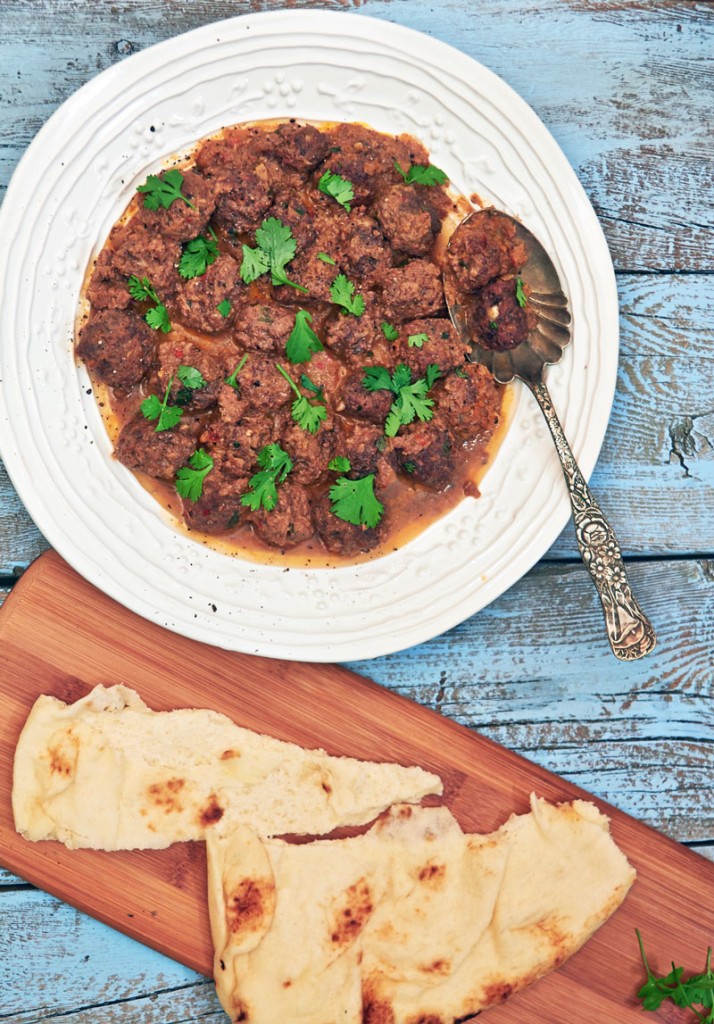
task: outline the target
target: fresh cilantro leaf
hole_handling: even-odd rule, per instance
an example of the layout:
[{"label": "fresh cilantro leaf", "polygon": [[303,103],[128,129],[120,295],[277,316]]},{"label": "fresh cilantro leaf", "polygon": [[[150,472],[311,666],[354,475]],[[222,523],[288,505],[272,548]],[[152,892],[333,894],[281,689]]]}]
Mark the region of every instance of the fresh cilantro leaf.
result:
[{"label": "fresh cilantro leaf", "polygon": [[222,317],[227,318],[232,311],[232,305],[228,299],[223,299],[216,307],[217,310]]},{"label": "fresh cilantro leaf", "polygon": [[178,470],[175,484],[176,490],[180,496],[194,502],[198,501],[203,492],[203,481],[214,465],[214,460],[202,449],[198,449],[189,457],[189,466],[184,466]]},{"label": "fresh cilantro leaf", "polygon": [[152,301],[157,304],[159,301],[158,297],[147,277],[138,278],[135,274],[128,278],[127,288],[132,298],[137,302]]},{"label": "fresh cilantro leaf", "polygon": [[248,353],[245,353],[240,360],[232,374],[225,378],[225,383],[237,389],[238,385],[237,378],[245,364],[248,358]]},{"label": "fresh cilantro leaf", "polygon": [[488,322],[488,326],[491,331],[497,331],[499,326],[498,321],[496,320],[491,320]]},{"label": "fresh cilantro leaf", "polygon": [[171,325],[166,307],[161,303],[157,294],[147,277],[140,278],[133,274],[127,281],[127,289],[134,300],[140,302],[154,302],[156,305],[148,310],[145,315],[146,322],[152,328],[167,333],[171,330]]},{"label": "fresh cilantro leaf", "polygon": [[314,353],[323,350],[323,345],[318,337],[311,327],[312,317],[307,311],[300,309],[296,314],[295,323],[286,343],[286,353],[288,360],[292,363],[301,363],[308,362]]},{"label": "fresh cilantro leaf", "polygon": [[328,170],[321,177],[318,183],[318,189],[325,194],[331,197],[348,212],[351,210],[350,202],[354,199],[354,189],[351,182],[343,177]]},{"label": "fresh cilantro leaf", "polygon": [[524,290],[524,282],[519,276],[516,280],[516,299],[520,307],[523,308],[527,305],[527,297]]},{"label": "fresh cilantro leaf", "polygon": [[[708,949],[703,973],[684,977],[684,968],[672,963],[672,970],[664,977],[657,977],[651,970],[647,960],[640,932],[635,929],[642,959],[648,979],[637,994],[645,1010],[657,1011],[665,1000],[670,999],[678,1006],[684,1008],[691,1008],[700,1024],[714,1024],[714,971],[711,964],[712,948]],[[705,1015],[694,1007],[699,1006],[711,1012]]]},{"label": "fresh cilantro leaf", "polygon": [[381,329],[385,339],[391,342],[395,341],[399,336],[398,328],[386,321],[381,323]]},{"label": "fresh cilantro leaf", "polygon": [[461,379],[468,379],[468,374],[463,368],[459,367],[454,372],[455,376]]},{"label": "fresh cilantro leaf", "polygon": [[145,319],[148,325],[153,329],[160,330],[164,333],[168,333],[171,329],[171,325],[166,307],[161,303],[156,306],[149,309],[145,315]]},{"label": "fresh cilantro leaf", "polygon": [[241,504],[255,511],[262,507],[268,511],[272,511],[277,503],[277,484],[282,483],[293,468],[293,463],[288,454],[276,443],[271,443],[263,447],[257,457],[258,464],[261,468],[249,481],[251,490],[241,496]]},{"label": "fresh cilantro leaf", "polygon": [[428,333],[423,332],[408,336],[408,346],[420,348],[429,340]]},{"label": "fresh cilantro leaf", "polygon": [[289,227],[276,218],[271,217],[264,220],[256,232],[256,249],[243,244],[243,258],[240,269],[241,277],[245,283],[250,283],[270,270],[272,285],[285,284],[307,293],[308,289],[288,279],[285,272],[285,267],[296,255],[296,242]]},{"label": "fresh cilantro leaf", "polygon": [[327,264],[335,266],[336,262],[330,255],[324,252],[319,252],[316,258]]},{"label": "fresh cilantro leaf", "polygon": [[411,165],[407,171],[403,170],[399,163],[395,159],[394,166],[407,184],[418,184],[426,186],[432,186],[444,184],[448,179],[447,175],[437,167],[431,164],[427,165]]},{"label": "fresh cilantro leaf", "polygon": [[342,456],[338,456],[328,461],[328,470],[344,473],[349,472],[351,465],[349,458]]},{"label": "fresh cilantro leaf", "polygon": [[209,266],[215,262],[218,257],[218,247],[214,239],[200,235],[185,244],[178,265],[179,274],[186,279],[191,279],[204,274]]},{"label": "fresh cilantro leaf", "polygon": [[303,388],[314,393],[319,400],[322,401],[324,397],[324,388],[314,383],[307,374],[303,373],[300,378],[300,383]]},{"label": "fresh cilantro leaf", "polygon": [[355,295],[355,285],[349,281],[347,277],[343,274],[339,274],[333,282],[330,288],[330,294],[332,302],[343,307],[343,312],[352,314],[356,316],[360,316],[364,313],[365,307],[365,303],[363,297],[359,295]]},{"label": "fresh cilantro leaf", "polygon": [[141,404],[141,412],[146,419],[157,420],[155,432],[161,432],[171,428],[178,423],[183,413],[183,409],[179,406],[168,406],[168,399],[174,379],[173,374],[169,379],[162,401],[155,395],[148,396]]},{"label": "fresh cilantro leaf", "polygon": [[156,210],[160,208],[168,208],[177,200],[181,200],[192,209],[196,209],[195,205],[180,191],[185,177],[177,169],[172,169],[165,172],[162,177],[150,174],[143,185],[138,186],[137,191],[144,194],[144,205],[151,210]]},{"label": "fresh cilantro leaf", "polygon": [[360,526],[372,528],[378,524],[384,511],[384,507],[374,494],[374,474],[355,480],[340,476],[330,488],[331,511],[336,516],[344,521]]},{"label": "fresh cilantro leaf", "polygon": [[243,258],[241,263],[240,272],[243,281],[248,284],[255,280],[269,270],[269,262],[267,254],[259,248],[252,248],[244,244],[242,246]]},{"label": "fresh cilantro leaf", "polygon": [[292,405],[292,418],[302,429],[313,434],[317,432],[321,423],[326,419],[327,413],[325,405],[317,401],[312,403],[302,394],[290,376],[280,364],[275,364],[278,370],[288,382],[296,397]]},{"label": "fresh cilantro leaf", "polygon": [[199,370],[193,366],[185,365],[180,365],[177,370],[177,375],[184,386],[192,390],[197,390],[206,387],[208,383]]},{"label": "fresh cilantro leaf", "polygon": [[365,376],[361,382],[367,391],[388,390],[394,394],[395,398],[385,422],[384,432],[387,437],[395,436],[401,426],[409,424],[416,418],[423,422],[429,421],[433,416],[433,399],[427,397],[427,393],[441,375],[439,368],[436,364],[429,364],[424,377],[412,382],[412,373],[407,365],[399,363],[392,375],[383,366],[365,367]]}]

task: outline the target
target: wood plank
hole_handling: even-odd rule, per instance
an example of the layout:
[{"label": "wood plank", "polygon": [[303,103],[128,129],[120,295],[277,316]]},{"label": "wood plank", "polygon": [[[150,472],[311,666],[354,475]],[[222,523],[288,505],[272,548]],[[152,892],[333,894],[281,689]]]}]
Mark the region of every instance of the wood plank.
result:
[{"label": "wood plank", "polygon": [[[488,2],[434,5],[397,3],[392,0],[317,0],[312,6],[388,18],[451,43],[493,69],[526,98],[553,132],[579,175],[603,221],[618,269],[712,270],[712,189],[698,187],[711,179],[707,161],[712,145],[707,126],[712,103],[712,80],[706,64],[714,35],[714,21],[698,3],[599,4],[542,0],[492,0]],[[0,64],[0,114],[4,104],[9,128],[0,151],[0,186],[4,184],[21,153],[52,110],[93,74],[135,51],[189,29],[237,13],[231,0],[198,0],[190,5],[166,4],[158,0],[127,0],[109,5],[71,4],[50,0],[39,7],[34,0],[17,0],[4,8],[3,60]],[[282,9],[282,0],[265,0],[241,6],[241,11]],[[588,39],[587,61],[582,59],[583,40]],[[533,52],[538,54],[538,74],[533,73]]]},{"label": "wood plank", "polygon": [[[438,771],[445,780],[447,801],[465,829],[491,830],[513,810],[524,810],[526,793],[532,789],[549,798],[566,799],[582,792],[464,728],[337,667],[279,663],[204,647],[170,634],[120,608],[76,576],[54,553],[48,553],[25,575],[2,610],[0,636],[5,656],[1,680],[6,716],[0,728],[0,845],[5,866],[134,936],[207,974],[212,963],[204,891],[202,844],[181,844],[164,851],[141,851],[108,855],[93,851],[69,851],[55,843],[26,844],[13,830],[8,799],[14,739],[37,692],[78,695],[97,682],[130,678],[153,707],[193,706],[210,692],[211,704],[248,726],[308,745],[368,758],[392,758]],[[630,997],[640,971],[632,935],[635,924],[654,936],[665,935],[668,954],[693,958],[706,943],[706,924],[688,921],[687,905],[714,899],[714,867],[615,809],[610,809],[614,837],[639,869],[638,881],[623,907],[565,967],[493,1013],[503,1021],[540,1022],[546,1012],[552,1024],[565,1024],[572,1004],[582,1006],[581,1024],[640,1020]],[[193,667],[189,678],[181,669],[188,663]]]}]

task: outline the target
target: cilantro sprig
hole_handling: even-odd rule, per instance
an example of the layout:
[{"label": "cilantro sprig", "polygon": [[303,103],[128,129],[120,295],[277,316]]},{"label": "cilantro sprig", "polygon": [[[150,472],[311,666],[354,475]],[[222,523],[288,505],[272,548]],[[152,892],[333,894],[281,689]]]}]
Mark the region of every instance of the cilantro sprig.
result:
[{"label": "cilantro sprig", "polygon": [[245,353],[240,360],[232,374],[225,378],[225,383],[237,389],[238,387],[238,383],[237,379],[248,358],[248,353]]},{"label": "cilantro sprig", "polygon": [[381,330],[386,340],[392,342],[397,340],[399,336],[399,332],[395,325],[385,321],[381,323]]},{"label": "cilantro sprig", "polygon": [[293,463],[289,455],[282,449],[278,443],[270,443],[262,448],[257,457],[257,462],[261,469],[251,477],[249,482],[251,490],[241,496],[241,504],[256,512],[261,507],[270,512],[275,508],[278,499],[277,485],[283,482],[293,467]]},{"label": "cilantro sprig", "polygon": [[313,434],[317,432],[321,423],[326,419],[327,413],[325,405],[318,401],[310,402],[308,398],[302,394],[297,386],[285,369],[277,362],[276,367],[289,384],[296,396],[291,409],[292,419],[304,430]]},{"label": "cilantro sprig", "polygon": [[334,266],[336,265],[336,260],[331,256],[327,253],[323,252],[319,252],[317,255],[317,259],[327,264]]},{"label": "cilantro sprig", "polygon": [[350,471],[351,465],[349,458],[342,456],[336,456],[328,462],[328,470],[329,470],[341,473],[346,473]]},{"label": "cilantro sprig", "polygon": [[286,353],[288,360],[292,363],[301,363],[308,362],[314,353],[323,350],[323,345],[316,333],[311,329],[312,317],[310,313],[301,309],[296,313],[294,325],[286,343]]},{"label": "cilantro sprig", "polygon": [[297,244],[290,227],[273,216],[264,220],[255,233],[256,247],[252,248],[244,244],[242,248],[243,256],[240,271],[243,281],[248,284],[270,271],[272,285],[288,285],[306,294],[309,289],[287,278],[285,270],[286,265],[295,257]]},{"label": "cilantro sprig", "polygon": [[203,484],[206,477],[214,466],[214,461],[202,448],[196,450],[189,458],[189,465],[179,469],[176,476],[175,487],[178,494],[194,503],[199,500],[203,492]]},{"label": "cilantro sprig", "polygon": [[[637,994],[645,1010],[657,1011],[665,1000],[669,999],[681,1008],[688,1008],[692,1010],[700,1024],[714,1024],[714,972],[711,961],[712,949],[708,948],[704,972],[684,978],[684,967],[677,967],[672,961],[672,969],[666,976],[658,977],[651,970],[647,960],[640,932],[635,929],[642,959],[647,976],[647,981],[640,989]],[[698,1011],[695,1006],[700,1006],[706,1013]]]},{"label": "cilantro sprig", "polygon": [[178,265],[179,274],[185,279],[191,279],[204,274],[209,266],[215,262],[219,254],[217,242],[212,238],[200,235],[185,244]]},{"label": "cilantro sprig", "polygon": [[401,176],[406,184],[418,184],[426,186],[434,186],[444,184],[448,179],[447,175],[440,169],[432,164],[424,165],[411,165],[406,171],[401,167],[398,161],[394,160],[394,166]]},{"label": "cilantro sprig", "polygon": [[157,420],[154,432],[162,432],[175,426],[179,421],[183,413],[183,408],[178,405],[168,405],[168,399],[174,379],[174,374],[169,380],[162,400],[157,395],[151,395],[142,401],[140,408],[144,417],[149,420]]},{"label": "cilantro sprig", "polygon": [[429,339],[429,335],[425,332],[421,332],[416,334],[408,336],[408,347],[414,347],[421,348]]},{"label": "cilantro sprig", "polygon": [[355,285],[343,274],[339,274],[334,280],[330,288],[330,296],[333,303],[342,307],[342,311],[356,316],[361,316],[365,310],[365,303],[364,299],[361,295],[355,294]]},{"label": "cilantro sprig", "polygon": [[370,474],[355,481],[343,476],[338,478],[330,488],[331,512],[336,516],[344,521],[368,528],[374,528],[380,522],[384,509],[383,505],[376,496],[374,492],[374,474]]},{"label": "cilantro sprig", "polygon": [[194,391],[207,387],[208,383],[199,370],[195,367],[183,364],[178,367],[176,373],[182,385],[176,396],[176,400],[179,405],[185,405],[191,398]]},{"label": "cilantro sprig", "polygon": [[168,209],[176,200],[181,200],[192,209],[196,209],[194,203],[180,190],[185,177],[176,169],[171,169],[164,172],[163,176],[149,175],[146,181],[143,185],[138,186],[137,191],[144,194],[144,204],[148,209],[155,210],[162,208]]},{"label": "cilantro sprig", "polygon": [[517,277],[516,282],[516,300],[521,308],[525,307],[527,303],[527,297],[524,288],[524,283],[521,277]]},{"label": "cilantro sprig", "polygon": [[350,202],[354,199],[354,188],[352,182],[345,178],[328,170],[320,178],[318,184],[318,188],[322,193],[331,197],[348,212],[351,210]]},{"label": "cilantro sprig", "polygon": [[429,421],[433,416],[434,400],[428,397],[428,392],[442,373],[437,364],[428,364],[425,376],[413,382],[411,369],[405,364],[399,363],[392,374],[383,366],[365,367],[365,375],[362,382],[367,391],[388,390],[394,394],[395,398],[385,422],[384,432],[387,437],[396,436],[401,426],[410,424],[416,418],[423,422]]},{"label": "cilantro sprig", "polygon": [[133,274],[127,281],[127,289],[134,300],[140,302],[153,302],[154,306],[148,309],[145,315],[146,322],[153,330],[160,330],[164,333],[168,333],[172,329],[166,306],[160,300],[156,292],[147,277],[139,277]]}]

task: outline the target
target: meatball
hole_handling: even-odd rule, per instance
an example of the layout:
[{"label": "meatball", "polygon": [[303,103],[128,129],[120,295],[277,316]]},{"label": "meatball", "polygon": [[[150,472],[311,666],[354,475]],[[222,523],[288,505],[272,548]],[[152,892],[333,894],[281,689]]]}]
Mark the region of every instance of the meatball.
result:
[{"label": "meatball", "polygon": [[141,210],[141,219],[152,231],[160,233],[167,238],[182,242],[195,238],[202,232],[213,212],[216,201],[214,186],[204,177],[194,171],[188,170],[183,173],[183,180],[180,186],[181,197],[174,199],[167,208],[160,206],[155,210],[149,209],[144,198]]},{"label": "meatball", "polygon": [[395,396],[391,391],[385,390],[369,391],[363,385],[364,371],[360,369],[351,373],[345,380],[341,392],[341,410],[348,415],[383,425],[389,412]]},{"label": "meatball", "polygon": [[93,313],[81,332],[76,351],[79,358],[83,360],[98,380],[113,387],[128,388],[139,382],[152,366],[155,342],[154,332],[138,314],[132,311],[106,309]]},{"label": "meatball", "polygon": [[277,369],[275,357],[251,352],[242,370],[239,378],[241,395],[253,409],[260,410],[273,411],[284,405],[294,396],[289,383]]},{"label": "meatball", "polygon": [[471,346],[463,342],[449,319],[443,318],[432,318],[409,321],[400,327],[399,337],[394,345],[391,366],[401,362],[410,366],[416,378],[424,375],[429,364],[437,364],[442,375],[463,364]]},{"label": "meatball", "polygon": [[252,234],[257,230],[272,204],[273,200],[271,189],[267,181],[251,170],[242,168],[227,171],[221,178],[220,188],[213,217],[215,224],[233,238],[247,234]]},{"label": "meatball", "polygon": [[291,421],[284,431],[280,442],[281,446],[289,455],[293,462],[293,469],[291,473],[291,479],[305,485],[311,485],[319,482],[326,477],[328,463],[333,455],[335,436],[333,431],[324,423],[314,435]]},{"label": "meatball", "polygon": [[208,533],[222,533],[237,526],[242,519],[241,495],[249,488],[249,479],[247,475],[240,475],[240,464],[232,460],[229,452],[213,450],[210,454],[214,464],[204,478],[201,495],[196,502],[183,498],[182,506],[184,517],[189,527]]},{"label": "meatball", "polygon": [[513,277],[495,279],[478,291],[466,305],[468,321],[475,340],[485,348],[495,351],[503,351],[512,349],[527,339],[529,331],[534,327],[535,315],[525,299],[525,305],[521,307],[517,297],[517,282]]},{"label": "meatball", "polygon": [[163,302],[175,292],[181,281],[177,268],[181,253],[180,244],[175,240],[160,234],[139,215],[134,217],[125,227],[113,232],[110,237],[110,245],[114,248],[109,253],[111,264],[124,278],[125,289],[127,279],[133,275],[147,280]]},{"label": "meatball", "polygon": [[170,430],[156,431],[156,421],[144,419],[142,414],[138,414],[125,425],[120,432],[115,448],[115,457],[130,469],[163,479],[172,479],[180,467],[185,466],[196,449],[196,436],[197,428],[194,424],[181,422]]},{"label": "meatball", "polygon": [[375,527],[370,528],[345,521],[332,512],[332,504],[328,494],[324,494],[314,503],[312,510],[316,531],[324,546],[330,552],[346,556],[352,556],[370,551],[378,545],[384,533],[383,520]]},{"label": "meatball", "polygon": [[310,538],[314,531],[309,499],[306,491],[299,483],[288,480],[277,486],[278,501],[274,508],[269,511],[262,507],[255,511],[246,512],[256,534],[266,543],[282,548],[291,547]]},{"label": "meatball", "polygon": [[444,308],[444,299],[441,275],[437,267],[428,260],[423,259],[410,261],[402,267],[390,269],[383,277],[382,306],[388,320],[399,323],[421,317],[429,316]]},{"label": "meatball", "polygon": [[[178,332],[173,332],[158,344],[158,375],[161,387],[165,389],[173,377],[170,394],[172,401],[193,411],[209,409],[215,405],[225,377],[225,371],[220,362],[187,340],[170,336]],[[178,371],[181,367],[198,370],[205,383],[197,387],[192,387],[183,382]]]},{"label": "meatball", "polygon": [[439,418],[459,437],[486,440],[491,436],[497,424],[500,411],[502,388],[483,365],[469,363],[455,373],[450,374],[443,380],[436,383],[433,393]]},{"label": "meatball", "polygon": [[371,217],[352,211],[346,230],[346,240],[342,245],[342,251],[351,275],[355,275],[370,286],[378,283],[383,272],[392,266],[392,254],[377,222]]},{"label": "meatball", "polygon": [[[240,282],[239,266],[230,256],[222,254],[206,269],[205,273],[182,283],[175,298],[175,306],[177,314],[181,321],[190,327],[210,333],[217,333],[227,330],[232,325],[243,288]],[[226,301],[230,304],[228,311],[222,304]]]},{"label": "meatball", "polygon": [[396,185],[391,187],[381,195],[375,206],[375,212],[384,233],[396,250],[414,256],[424,256],[429,254],[440,227],[440,219],[438,214],[425,200],[419,190],[412,186],[404,185]]},{"label": "meatball", "polygon": [[527,260],[526,246],[516,237],[515,224],[497,211],[488,210],[475,215],[458,227],[449,243],[446,255],[447,263],[464,291],[475,291],[497,277],[517,273]]},{"label": "meatball", "polygon": [[308,173],[324,160],[330,149],[330,141],[327,135],[310,125],[301,125],[293,123],[281,124],[272,137],[277,143],[275,153],[284,164],[298,171]]},{"label": "meatball", "polygon": [[397,436],[392,439],[390,451],[393,462],[397,471],[434,490],[442,490],[451,484],[454,468],[454,439],[448,430],[434,421],[414,423],[403,428]]},{"label": "meatball", "polygon": [[235,325],[234,338],[237,345],[249,351],[253,350],[274,353],[284,356],[287,341],[295,325],[295,315],[293,311],[276,304],[260,304],[244,306],[237,312]]},{"label": "meatball", "polygon": [[127,286],[127,276],[119,271],[115,264],[113,250],[103,249],[96,260],[87,290],[87,296],[94,309],[124,309],[133,301]]},{"label": "meatball", "polygon": [[350,461],[351,467],[347,475],[354,479],[377,472],[378,465],[384,458],[383,453],[387,444],[382,428],[372,424],[340,417],[337,426],[338,434],[335,444],[335,452],[339,455],[347,455]]},{"label": "meatball", "polygon": [[360,317],[339,315],[327,328],[324,340],[327,347],[345,361],[361,365],[366,362],[381,362],[389,350],[379,324],[375,318],[367,313]]}]

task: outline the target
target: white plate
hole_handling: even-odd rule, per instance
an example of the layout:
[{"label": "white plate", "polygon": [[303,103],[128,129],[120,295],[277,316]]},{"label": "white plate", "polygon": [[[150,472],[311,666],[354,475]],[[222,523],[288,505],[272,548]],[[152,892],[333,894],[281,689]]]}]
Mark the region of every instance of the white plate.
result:
[{"label": "white plate", "polygon": [[72,331],[83,272],[139,183],[168,158],[225,125],[267,117],[291,116],[316,120],[358,120],[390,133],[408,132],[420,138],[456,186],[522,218],[555,258],[574,312],[574,338],[563,362],[548,373],[552,395],[584,474],[590,475],[600,449],[613,398],[618,352],[617,298],[611,261],[596,216],[563,154],[536,115],[504,82],[467,56],[421,33],[359,15],[297,10],[244,16],[213,24],[140,52],[105,71],[74,94],[41,130],[16,170],[0,215],[0,288],[0,449],[14,485],[43,535],[64,558],[96,586],[141,615],[186,636],[227,648],[275,657],[325,661],[367,658],[395,651],[433,637],[478,611],[520,578],[546,551],[568,519],[569,508],[557,458],[537,405],[525,391],[519,394],[510,431],[483,482],[481,499],[468,499],[397,553],[354,567],[303,571],[258,565],[205,548],[180,533],[130,473],[115,460],[86,378],[72,358]]}]

